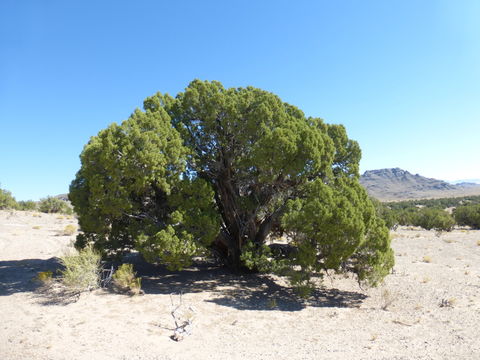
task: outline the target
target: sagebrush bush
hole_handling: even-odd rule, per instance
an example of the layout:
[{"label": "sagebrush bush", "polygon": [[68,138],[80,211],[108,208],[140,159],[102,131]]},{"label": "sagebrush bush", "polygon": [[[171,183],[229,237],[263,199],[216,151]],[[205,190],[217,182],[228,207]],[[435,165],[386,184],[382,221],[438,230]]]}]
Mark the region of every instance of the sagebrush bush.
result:
[{"label": "sagebrush bush", "polygon": [[58,213],[71,214],[74,212],[73,211],[70,205],[65,201],[58,198],[53,197],[49,196],[49,197],[41,199],[38,205],[38,210],[45,213]]},{"label": "sagebrush bush", "polygon": [[0,210],[5,209],[16,209],[18,205],[15,199],[10,192],[6,190],[0,189]]},{"label": "sagebrush bush", "polygon": [[122,291],[130,291],[135,294],[139,294],[141,287],[141,279],[136,277],[136,273],[134,272],[132,264],[125,263],[120,266],[115,272],[113,276],[113,280],[114,286],[118,289]]},{"label": "sagebrush bush", "polygon": [[94,289],[99,287],[100,282],[101,264],[101,255],[90,246],[88,246],[83,249],[72,254],[62,256],[60,259],[62,264],[65,268],[61,272],[61,280],[64,285],[78,291],[85,291]]}]

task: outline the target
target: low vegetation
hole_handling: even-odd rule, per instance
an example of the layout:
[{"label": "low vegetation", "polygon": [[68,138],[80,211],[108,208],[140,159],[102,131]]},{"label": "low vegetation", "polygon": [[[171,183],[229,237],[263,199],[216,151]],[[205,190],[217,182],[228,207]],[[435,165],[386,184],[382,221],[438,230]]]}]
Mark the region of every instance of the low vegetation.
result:
[{"label": "low vegetation", "polygon": [[52,281],[53,277],[53,272],[51,271],[42,271],[38,273],[36,277],[36,280],[45,285],[50,283]]},{"label": "low vegetation", "polygon": [[113,284],[116,289],[122,292],[129,292],[133,294],[139,294],[141,290],[141,279],[136,277],[136,273],[134,272],[132,264],[125,263],[125,264],[120,265],[113,275]]},{"label": "low vegetation", "polygon": [[17,210],[26,211],[34,211],[38,210],[38,203],[32,200],[28,200],[26,201],[19,201],[17,204],[16,208]]},{"label": "low vegetation", "polygon": [[50,196],[40,200],[38,204],[38,211],[46,213],[55,213],[72,214],[73,210],[69,204],[65,201],[55,197]]},{"label": "low vegetation", "polygon": [[[474,229],[480,229],[480,196],[467,196],[469,197],[437,199],[418,200],[384,203],[374,201],[377,211],[377,215],[382,218],[390,229],[395,229],[397,225],[413,226],[417,226],[427,230],[444,231],[451,231],[455,225],[464,226],[468,226]],[[453,208],[453,211],[446,211]]]},{"label": "low vegetation", "polygon": [[41,201],[36,202],[32,200],[22,201],[17,202],[15,198],[11,193],[11,192],[0,188],[0,210],[9,210],[32,211],[39,211],[45,213],[59,213],[63,214],[72,215],[74,211],[68,202],[56,197],[49,196],[40,200]]},{"label": "low vegetation", "polygon": [[100,285],[101,263],[101,255],[90,246],[88,246],[75,253],[62,256],[60,259],[64,269],[60,271],[61,275],[61,281],[66,287],[79,292],[91,290],[98,288]]},{"label": "low vegetation", "polygon": [[9,209],[16,209],[17,205],[17,203],[15,199],[9,191],[2,189],[0,189],[0,210]]},{"label": "low vegetation", "polygon": [[74,234],[75,234],[76,230],[77,230],[76,226],[72,225],[73,224],[70,224],[66,225],[61,234],[65,236],[70,236]]},{"label": "low vegetation", "polygon": [[418,206],[422,207],[443,209],[457,207],[465,205],[471,205],[480,204],[480,196],[476,195],[476,196],[455,197],[451,198],[431,199],[424,199],[401,201],[393,202],[389,202],[383,203],[393,210],[398,210],[411,208],[413,206]]},{"label": "low vegetation", "polygon": [[458,225],[469,226],[474,229],[480,229],[480,203],[475,205],[469,205],[461,206],[455,209],[453,213],[455,219]]}]

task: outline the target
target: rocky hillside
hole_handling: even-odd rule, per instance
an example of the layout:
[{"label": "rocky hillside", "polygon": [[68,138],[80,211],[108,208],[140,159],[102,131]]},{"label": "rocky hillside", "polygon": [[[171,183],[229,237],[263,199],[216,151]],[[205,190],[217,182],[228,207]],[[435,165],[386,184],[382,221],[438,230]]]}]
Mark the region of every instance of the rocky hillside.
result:
[{"label": "rocky hillside", "polygon": [[473,195],[480,195],[480,185],[474,184],[469,184],[466,187],[465,184],[453,185],[441,180],[424,177],[418,174],[414,175],[404,170],[396,168],[384,169],[367,171],[361,176],[360,181],[362,185],[366,188],[370,195],[382,201],[388,201],[412,199],[427,198],[438,198],[462,196]]}]

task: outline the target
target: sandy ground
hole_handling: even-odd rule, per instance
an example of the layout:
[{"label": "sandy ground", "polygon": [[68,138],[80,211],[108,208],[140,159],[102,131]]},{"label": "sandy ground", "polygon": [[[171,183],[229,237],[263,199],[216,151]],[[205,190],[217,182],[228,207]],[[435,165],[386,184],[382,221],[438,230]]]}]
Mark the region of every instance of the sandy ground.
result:
[{"label": "sandy ground", "polygon": [[[327,279],[311,300],[301,303],[282,283],[281,279],[251,275],[243,277],[232,275],[221,269],[200,264],[182,272],[172,272],[146,265],[137,264],[145,295],[132,297],[101,290],[85,293],[75,298],[55,297],[39,290],[37,283],[32,280],[39,271],[58,268],[58,256],[68,248],[75,236],[61,236],[61,229],[76,220],[54,215],[0,211],[0,359],[297,359],[480,359],[480,336],[478,330],[480,322],[480,231],[458,230],[438,236],[434,233],[415,229],[401,229],[392,233],[396,259],[394,271],[380,288],[362,290],[354,280],[341,278]],[[184,308],[192,307],[195,311],[192,334],[179,343],[171,340],[173,323],[171,293],[181,293]],[[179,295],[173,297],[174,303],[179,301]]]}]

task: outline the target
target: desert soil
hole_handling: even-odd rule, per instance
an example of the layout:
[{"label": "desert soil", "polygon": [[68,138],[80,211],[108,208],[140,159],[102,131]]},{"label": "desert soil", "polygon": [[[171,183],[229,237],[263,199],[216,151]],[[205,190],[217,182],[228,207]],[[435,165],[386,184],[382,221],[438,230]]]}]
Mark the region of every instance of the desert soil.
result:
[{"label": "desert soil", "polygon": [[[403,228],[392,233],[396,262],[394,270],[381,287],[363,290],[352,278],[326,278],[323,286],[307,301],[299,301],[281,279],[257,275],[237,276],[215,267],[200,263],[182,272],[169,272],[162,268],[137,263],[145,295],[131,296],[114,293],[100,289],[73,297],[43,290],[34,279],[39,271],[54,270],[59,267],[58,257],[70,248],[75,235],[63,236],[62,231],[68,223],[76,225],[75,219],[52,214],[0,211],[0,359],[300,359],[480,359],[480,339],[478,328],[480,321],[480,232],[460,229],[438,236],[433,232]],[[180,301],[179,293],[183,293],[181,310],[194,316],[192,333],[179,343],[169,339],[173,332],[172,304]]]}]

